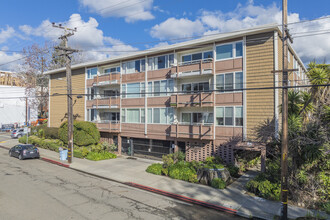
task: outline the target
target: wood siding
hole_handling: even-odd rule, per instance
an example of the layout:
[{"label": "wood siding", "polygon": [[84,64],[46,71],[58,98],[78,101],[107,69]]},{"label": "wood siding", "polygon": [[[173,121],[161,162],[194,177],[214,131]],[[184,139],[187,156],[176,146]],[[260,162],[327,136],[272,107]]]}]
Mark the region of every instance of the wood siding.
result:
[{"label": "wood siding", "polygon": [[[65,121],[64,117],[67,112],[67,95],[59,95],[57,96],[50,96],[49,100],[50,106],[50,127],[59,127],[63,121]],[[63,73],[59,73],[50,75],[50,95],[57,93],[60,94],[67,94],[66,85],[67,87],[66,79],[66,75],[64,71]],[[74,70],[72,72],[72,94],[85,94],[85,67],[80,69]],[[85,120],[85,95],[83,98],[77,99],[77,95],[73,95],[73,103],[76,101],[73,108],[73,114],[78,114],[79,116],[76,120]]]},{"label": "wood siding", "polygon": [[[246,88],[257,88],[274,87],[274,74],[270,72],[274,70],[274,42],[273,40],[274,32],[248,36],[246,46]],[[247,90],[246,92],[247,126],[247,140],[255,140],[257,136],[256,130],[266,122],[273,123],[274,113],[274,89],[255,89],[251,90]]]}]

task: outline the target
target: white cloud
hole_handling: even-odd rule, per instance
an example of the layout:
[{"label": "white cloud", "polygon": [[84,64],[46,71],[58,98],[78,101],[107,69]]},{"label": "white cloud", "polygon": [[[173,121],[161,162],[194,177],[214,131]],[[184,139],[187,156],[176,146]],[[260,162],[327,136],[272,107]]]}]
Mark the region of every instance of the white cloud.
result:
[{"label": "white cloud", "polygon": [[[63,22],[67,27],[72,28],[77,27],[77,32],[75,32],[73,36],[69,38],[69,46],[78,49],[86,51],[87,52],[83,52],[83,58],[89,60],[98,60],[135,51],[138,49],[131,46],[123,43],[122,41],[105,36],[102,30],[98,29],[99,24],[96,19],[90,17],[88,21],[84,21],[79,14],[72,14],[67,22]],[[38,36],[45,38],[52,41],[57,41],[58,37],[63,34],[63,29],[53,28],[51,22],[48,20],[44,20],[38,27],[34,28],[30,26],[26,25],[20,26],[20,30],[24,31],[26,35],[27,34]]]},{"label": "white cloud", "polygon": [[17,64],[21,62],[21,60],[18,60],[22,58],[22,55],[17,53],[15,53],[9,54],[3,51],[0,51],[0,69],[3,70],[7,70],[15,72],[16,70]]},{"label": "white cloud", "polygon": [[14,36],[15,32],[14,28],[13,28],[9,26],[7,26],[6,29],[1,28],[0,31],[0,43],[4,43],[5,42],[10,38]]},{"label": "white cloud", "polygon": [[200,20],[192,21],[186,18],[177,19],[172,17],[168,19],[160,24],[156,25],[151,29],[150,33],[152,37],[162,39],[174,38],[183,37],[190,37],[190,36],[202,34],[205,30],[204,26]]},{"label": "white cloud", "polygon": [[153,2],[153,0],[143,0],[145,1],[137,0],[124,1],[120,0],[97,0],[99,1],[91,0],[79,0],[81,4],[85,7],[89,8],[91,12],[99,14],[104,17],[124,17],[126,22],[133,22],[139,20],[149,20],[155,18],[151,13]]},{"label": "white cloud", "polygon": [[[267,6],[259,5],[255,5],[253,0],[249,0],[245,5],[240,4],[232,11],[225,13],[221,11],[211,11],[201,10],[199,16],[194,20],[190,20],[186,18],[176,19],[178,18],[170,18],[163,22],[151,28],[150,35],[155,38],[162,39],[177,38],[187,36],[206,35],[227,32],[254,27],[260,25],[272,23],[276,23],[281,24],[282,18],[282,11],[274,2]],[[297,36],[294,40],[293,46],[301,58],[305,63],[315,59],[318,61],[330,60],[330,47],[329,34],[319,35],[315,35],[311,37],[298,37],[302,35],[303,32],[312,33],[319,30],[330,30],[330,19],[317,20],[319,21],[300,23],[302,24],[289,25],[290,33],[293,34],[293,37]],[[291,12],[288,16],[288,22],[291,23],[300,21],[300,17],[298,13]]]}]

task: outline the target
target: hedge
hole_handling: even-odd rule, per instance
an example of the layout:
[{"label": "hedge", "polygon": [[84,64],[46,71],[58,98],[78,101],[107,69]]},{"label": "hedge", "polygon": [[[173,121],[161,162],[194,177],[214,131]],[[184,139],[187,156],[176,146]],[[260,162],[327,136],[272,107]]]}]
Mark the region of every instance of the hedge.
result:
[{"label": "hedge", "polygon": [[[32,144],[38,147],[51,150],[54,151],[59,152],[59,147],[63,147],[63,142],[59,140],[43,139],[40,138],[36,136],[29,136],[28,139],[28,143],[31,144]],[[26,136],[22,136],[24,137],[19,138],[19,142],[22,143],[26,143],[27,136],[26,138]]]},{"label": "hedge", "polygon": [[112,159],[117,157],[117,155],[109,152],[104,151],[102,152],[89,152],[86,158],[87,159],[95,161],[103,160],[108,159]]},{"label": "hedge", "polygon": [[162,170],[163,168],[162,164],[158,163],[153,163],[155,164],[152,164],[149,166],[148,167],[146,170],[146,172],[158,175],[161,175],[162,174]]},{"label": "hedge", "polygon": [[[98,144],[100,140],[100,133],[97,128],[95,124],[91,122],[81,121],[74,121],[74,131],[73,133],[74,143],[79,146],[86,146],[94,144]],[[59,129],[58,134],[59,138],[66,144],[68,143],[68,134],[67,121],[63,123],[62,123]]]}]

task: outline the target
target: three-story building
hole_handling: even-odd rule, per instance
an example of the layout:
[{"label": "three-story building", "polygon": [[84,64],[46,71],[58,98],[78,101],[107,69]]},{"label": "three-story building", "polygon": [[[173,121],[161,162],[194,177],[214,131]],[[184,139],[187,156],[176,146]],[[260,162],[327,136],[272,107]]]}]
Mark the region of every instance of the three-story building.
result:
[{"label": "three-story building", "polygon": [[[211,155],[220,156],[228,162],[234,162],[234,150],[256,150],[262,152],[262,159],[265,159],[265,147],[260,138],[260,130],[266,129],[276,136],[280,127],[281,81],[281,73],[271,71],[282,69],[282,49],[281,32],[277,25],[267,25],[256,28],[209,36],[198,39],[99,61],[72,65],[73,94],[85,94],[84,99],[76,99],[73,112],[80,116],[76,119],[94,122],[100,130],[102,139],[118,145],[118,153],[130,154],[129,139],[133,145],[135,154],[157,157],[179,150],[186,152],[186,160],[202,160]],[[50,75],[49,88],[49,126],[58,127],[66,112],[66,96],[55,94],[66,94],[65,68],[46,72]],[[289,76],[291,85],[299,85],[305,78],[305,67],[290,45],[289,54],[290,68],[300,69]]]}]

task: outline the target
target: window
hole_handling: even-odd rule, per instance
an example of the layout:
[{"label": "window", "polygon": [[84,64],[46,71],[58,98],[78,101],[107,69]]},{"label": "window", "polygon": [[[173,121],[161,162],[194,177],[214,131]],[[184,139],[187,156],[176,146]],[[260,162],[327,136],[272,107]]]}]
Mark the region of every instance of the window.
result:
[{"label": "window", "polygon": [[158,81],[148,82],[148,89],[149,97],[156,96],[163,96],[170,95],[174,90],[174,83],[173,79],[168,79],[170,80],[166,80]]},{"label": "window", "polygon": [[200,124],[213,124],[213,113],[205,112],[196,112],[192,113],[182,113],[182,117],[181,119],[182,123],[187,124],[193,124],[191,123]]},{"label": "window", "polygon": [[124,124],[126,121],[126,109],[122,109],[121,112],[121,120]]},{"label": "window", "polygon": [[122,65],[123,71],[123,74],[127,74],[139,72],[145,71],[145,60],[143,59],[139,60],[132,61],[126,62],[125,61]]},{"label": "window", "polygon": [[239,73],[235,73],[235,89],[243,89],[243,73],[241,72],[237,72]]},{"label": "window", "polygon": [[233,107],[225,107],[225,125],[234,125],[233,118]]},{"label": "window", "polygon": [[209,52],[204,52],[203,57],[203,59],[208,59],[213,58],[213,51],[207,51]]},{"label": "window", "polygon": [[216,49],[216,58],[217,60],[228,59],[233,58],[242,57],[243,53],[243,46],[242,42],[237,42],[235,43],[225,44],[217,46]]},{"label": "window", "polygon": [[233,73],[228,73],[230,74],[225,74],[225,90],[230,90],[228,91],[233,90],[234,87],[233,82]]},{"label": "window", "polygon": [[191,113],[182,113],[182,122],[185,123],[189,123],[190,125],[191,121]]},{"label": "window", "polygon": [[159,124],[169,124],[173,123],[174,119],[174,112],[173,108],[148,108],[148,123]]},{"label": "window", "polygon": [[235,47],[236,51],[235,49],[236,53],[236,57],[242,57],[243,53],[243,46],[242,42],[237,42],[239,43],[236,43]]},{"label": "window", "polygon": [[145,83],[143,82],[144,83],[140,82],[142,83],[134,83],[126,84],[122,84],[122,98],[137,98],[144,97],[145,95]]},{"label": "window", "polygon": [[140,83],[130,83],[132,84],[127,84],[127,98],[139,98],[140,96]]},{"label": "window", "polygon": [[202,83],[182,84],[182,91],[185,92],[190,92],[192,91],[196,93],[198,92],[209,91],[209,82],[200,82]]},{"label": "window", "polygon": [[107,68],[103,70],[103,74],[109,74],[116,73],[120,73],[120,67],[118,66],[119,67],[115,67]]},{"label": "window", "polygon": [[234,107],[217,107],[216,110],[216,125],[233,126],[243,126],[243,107],[240,106],[236,107],[238,106]]},{"label": "window", "polygon": [[89,100],[93,100],[94,98],[95,92],[94,88],[87,88],[87,92],[88,94],[87,99]]},{"label": "window", "polygon": [[122,84],[122,98],[126,98],[126,84]]},{"label": "window", "polygon": [[145,109],[143,108],[141,108],[141,123],[145,123]]},{"label": "window", "polygon": [[92,122],[96,120],[97,120],[97,110],[95,109],[89,109],[88,116],[90,121]]},{"label": "window", "polygon": [[226,44],[228,45],[223,45],[216,47],[216,56],[217,60],[232,58],[233,56],[233,45],[231,44]]},{"label": "window", "polygon": [[148,124],[151,124],[152,122],[152,108],[148,108]]},{"label": "window", "polygon": [[221,92],[225,92],[223,91],[229,92],[233,92],[233,90],[236,90],[243,89],[243,73],[241,72],[235,72],[237,73],[232,73],[220,74],[216,75],[216,89]]},{"label": "window", "polygon": [[158,69],[164,69],[166,67],[165,56],[162,56],[158,57]]},{"label": "window", "polygon": [[140,123],[140,109],[126,109],[126,114],[127,114],[126,118],[126,122],[129,123]]},{"label": "window", "polygon": [[156,57],[148,58],[148,70],[155,70],[167,68],[172,64],[174,63],[174,54],[168,54],[170,55],[165,55]]},{"label": "window", "polygon": [[198,53],[196,54],[192,54],[192,60],[194,61],[203,59],[202,58],[202,53]]},{"label": "window", "polygon": [[191,61],[192,58],[191,55],[184,55],[186,56],[182,56],[182,62],[187,62]]},{"label": "window", "polygon": [[160,109],[158,108],[154,108],[153,111],[153,123],[160,123]]},{"label": "window", "polygon": [[94,78],[95,75],[96,77],[98,70],[97,68],[89,68],[91,69],[87,69],[87,79],[91,79]]}]

